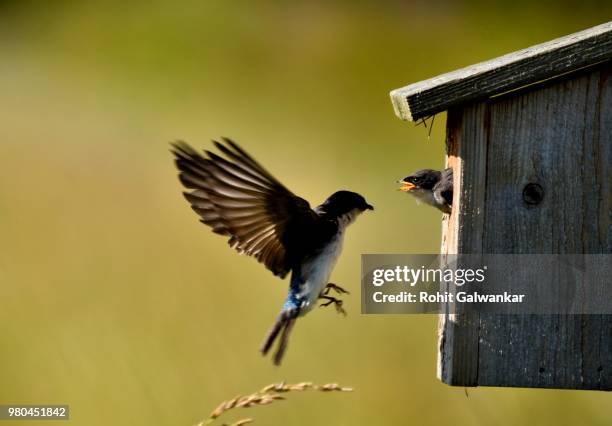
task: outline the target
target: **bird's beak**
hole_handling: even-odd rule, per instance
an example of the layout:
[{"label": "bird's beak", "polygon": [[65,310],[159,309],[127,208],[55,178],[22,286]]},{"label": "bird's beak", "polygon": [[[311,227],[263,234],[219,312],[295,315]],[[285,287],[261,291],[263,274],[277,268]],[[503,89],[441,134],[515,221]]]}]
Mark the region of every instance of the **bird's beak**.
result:
[{"label": "bird's beak", "polygon": [[373,212],[374,208],[372,205],[368,204],[367,203],[366,208],[368,210],[372,210]]},{"label": "bird's beak", "polygon": [[408,192],[415,188],[415,185],[409,182],[404,181],[400,181],[400,183],[403,185],[397,190],[404,192]]}]

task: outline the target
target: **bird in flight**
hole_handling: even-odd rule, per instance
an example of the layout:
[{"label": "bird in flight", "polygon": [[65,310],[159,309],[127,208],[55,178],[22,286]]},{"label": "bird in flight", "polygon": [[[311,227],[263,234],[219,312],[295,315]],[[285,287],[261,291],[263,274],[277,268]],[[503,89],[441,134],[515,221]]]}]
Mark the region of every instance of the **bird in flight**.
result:
[{"label": "bird in flight", "polygon": [[189,190],[183,194],[194,210],[200,217],[200,221],[212,228],[212,232],[229,237],[228,244],[237,251],[254,257],[276,276],[283,278],[291,271],[291,276],[288,293],[280,313],[266,337],[260,350],[265,356],[279,337],[280,339],[273,357],[274,364],[280,365],[288,344],[288,340],[297,318],[306,314],[322,299],[326,301],[322,306],[333,304],[339,312],[343,312],[342,301],[329,295],[330,290],[346,293],[341,287],[328,282],[329,278],[341,251],[346,228],[364,211],[374,209],[362,195],[348,191],[337,191],[313,210],[307,201],[292,193],[231,139],[223,138],[223,143],[212,141],[220,153],[205,151],[203,156],[184,142],[175,142],[172,148],[181,183]]},{"label": "bird in flight", "polygon": [[452,206],[453,192],[453,172],[450,167],[442,171],[427,169],[420,170],[398,181],[402,185],[398,190],[411,194],[416,198],[418,202],[423,202],[440,210],[444,213],[450,214]]}]

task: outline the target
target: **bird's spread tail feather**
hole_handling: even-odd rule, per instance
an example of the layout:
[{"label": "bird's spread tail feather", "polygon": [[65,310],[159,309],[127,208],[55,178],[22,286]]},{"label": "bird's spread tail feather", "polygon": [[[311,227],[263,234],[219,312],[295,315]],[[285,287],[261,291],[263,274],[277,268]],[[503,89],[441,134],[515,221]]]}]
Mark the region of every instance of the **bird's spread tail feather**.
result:
[{"label": "bird's spread tail feather", "polygon": [[299,309],[294,309],[296,308],[283,311],[279,315],[265,338],[260,350],[264,356],[268,353],[280,333],[280,340],[273,358],[273,363],[276,365],[280,365],[288,344],[289,337],[299,313]]}]

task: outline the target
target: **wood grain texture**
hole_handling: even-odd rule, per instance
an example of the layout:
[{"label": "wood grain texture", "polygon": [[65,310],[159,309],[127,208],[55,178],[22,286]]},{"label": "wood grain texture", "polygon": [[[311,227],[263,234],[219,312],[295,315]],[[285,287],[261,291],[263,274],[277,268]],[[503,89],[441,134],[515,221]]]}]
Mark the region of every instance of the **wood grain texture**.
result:
[{"label": "wood grain texture", "polygon": [[[467,108],[449,111],[447,121],[447,165],[453,168],[454,186],[454,193],[461,195],[453,197],[453,206],[451,215],[444,220],[442,255],[444,261],[448,262],[448,258],[457,253],[482,253],[481,248],[475,249],[482,240],[484,220],[481,207],[484,202],[484,186],[479,183],[485,178],[486,143],[487,137],[484,118],[486,110],[484,105],[480,104]],[[457,310],[453,312],[448,311],[441,315],[439,322],[439,341],[438,378],[447,384],[467,386],[476,386],[478,375],[478,333],[479,313],[469,311],[469,304],[456,305]],[[442,290],[453,294],[458,288],[453,285],[448,285]]]},{"label": "wood grain texture", "polygon": [[[454,149],[461,158],[459,207],[455,225],[458,229],[454,246],[445,249],[462,253],[532,253],[537,254],[612,253],[612,64],[605,64],[592,71],[546,87],[514,94],[466,107],[453,113],[453,121],[449,121],[449,132],[460,144]],[[480,385],[612,390],[612,315],[500,315],[480,314],[476,322],[474,313],[466,313],[472,319],[442,327],[441,368],[443,382],[464,386]],[[527,183],[538,183],[544,190],[544,200],[535,206],[526,204],[521,195]]]},{"label": "wood grain texture", "polygon": [[391,91],[391,98],[396,114],[403,120],[414,121],[424,118],[458,105],[490,97],[606,61],[612,58],[612,21],[598,26],[506,55]]}]

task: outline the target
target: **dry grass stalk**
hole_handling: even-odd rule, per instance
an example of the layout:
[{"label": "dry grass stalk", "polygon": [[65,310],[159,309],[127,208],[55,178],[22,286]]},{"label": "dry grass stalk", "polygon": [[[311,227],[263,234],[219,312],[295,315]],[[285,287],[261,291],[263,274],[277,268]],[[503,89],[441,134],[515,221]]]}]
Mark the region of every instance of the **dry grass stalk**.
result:
[{"label": "dry grass stalk", "polygon": [[245,425],[249,423],[252,423],[254,420],[250,418],[244,418],[246,419],[239,420],[229,425],[224,423],[220,426],[240,426]]},{"label": "dry grass stalk", "polygon": [[[210,424],[225,412],[234,408],[247,408],[258,405],[265,405],[270,404],[276,401],[286,399],[280,394],[295,391],[300,392],[310,390],[325,392],[331,392],[335,391],[344,392],[352,392],[353,388],[340,386],[336,383],[330,383],[322,385],[317,385],[310,382],[303,382],[295,384],[288,384],[281,382],[266,386],[258,391],[248,395],[239,395],[227,401],[223,402],[213,410],[207,419],[197,424],[196,426],[202,426]],[[255,421],[251,418],[245,418],[229,425],[225,423],[220,426],[241,426]]]}]

